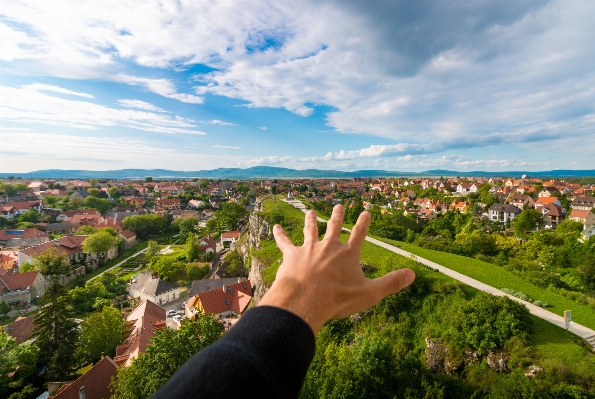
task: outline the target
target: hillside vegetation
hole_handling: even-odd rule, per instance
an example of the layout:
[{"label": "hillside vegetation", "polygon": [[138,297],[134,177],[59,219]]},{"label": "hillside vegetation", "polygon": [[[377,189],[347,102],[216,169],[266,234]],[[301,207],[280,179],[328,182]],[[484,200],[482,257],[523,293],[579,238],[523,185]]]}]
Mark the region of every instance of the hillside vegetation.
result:
[{"label": "hillside vegetation", "polygon": [[[506,298],[497,298],[461,284],[442,274],[422,267],[416,262],[366,242],[362,249],[362,266],[367,276],[373,278],[402,267],[411,267],[417,274],[416,282],[401,293],[387,297],[377,305],[350,318],[328,322],[318,335],[316,356],[308,373],[301,398],[348,398],[352,397],[401,398],[595,398],[595,356],[576,336],[533,316],[522,306]],[[303,214],[282,201],[266,200],[262,214],[268,221],[282,224],[296,245],[302,242]],[[259,251],[253,252],[268,266],[262,273],[267,284],[273,283],[281,255],[272,240],[263,240]],[[345,233],[341,239],[349,239]]]}]

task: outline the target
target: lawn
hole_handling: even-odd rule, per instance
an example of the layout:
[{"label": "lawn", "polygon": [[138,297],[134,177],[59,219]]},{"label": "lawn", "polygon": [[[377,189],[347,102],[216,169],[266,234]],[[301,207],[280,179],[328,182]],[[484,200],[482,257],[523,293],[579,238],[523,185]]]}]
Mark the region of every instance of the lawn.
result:
[{"label": "lawn", "polygon": [[146,248],[148,244],[148,241],[143,241],[132,247],[126,250],[121,253],[115,258],[107,262],[107,263],[88,273],[84,277],[85,281],[87,281],[127,258],[136,253]]}]

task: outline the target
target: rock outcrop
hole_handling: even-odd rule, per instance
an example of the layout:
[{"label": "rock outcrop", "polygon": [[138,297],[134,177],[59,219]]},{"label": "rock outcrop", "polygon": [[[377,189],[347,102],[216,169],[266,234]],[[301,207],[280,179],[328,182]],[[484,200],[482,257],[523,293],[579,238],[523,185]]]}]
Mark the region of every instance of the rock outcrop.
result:
[{"label": "rock outcrop", "polygon": [[263,282],[261,272],[264,267],[260,259],[252,255],[253,250],[257,250],[261,248],[261,240],[269,238],[271,225],[258,213],[262,210],[262,203],[257,202],[255,206],[254,211],[250,216],[246,230],[236,245],[235,248],[242,257],[244,263],[249,269],[249,274],[248,278],[254,287],[254,294],[253,298],[254,304],[258,303],[264,295],[268,289]]},{"label": "rock outcrop", "polygon": [[509,354],[505,352],[490,352],[487,356],[487,363],[489,367],[493,370],[497,372],[510,372],[508,365]]},{"label": "rock outcrop", "polygon": [[434,372],[442,372],[453,376],[455,373],[461,366],[460,362],[454,361],[448,357],[448,348],[442,343],[440,339],[431,338],[427,337],[425,340],[427,346],[425,352],[426,358],[426,362],[428,369]]}]

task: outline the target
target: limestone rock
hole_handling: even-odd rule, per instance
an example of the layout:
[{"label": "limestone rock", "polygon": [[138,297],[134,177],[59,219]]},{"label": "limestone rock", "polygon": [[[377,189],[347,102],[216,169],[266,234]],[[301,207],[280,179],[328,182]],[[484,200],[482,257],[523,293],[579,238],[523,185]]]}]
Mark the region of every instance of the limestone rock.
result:
[{"label": "limestone rock", "polygon": [[428,337],[425,340],[427,347],[425,352],[426,358],[426,362],[428,369],[434,372],[442,372],[450,375],[454,375],[456,371],[460,368],[461,364],[448,357],[448,348],[444,346],[440,340]]},{"label": "limestone rock", "polygon": [[471,365],[477,363],[481,360],[480,356],[478,352],[474,350],[465,350],[464,354],[465,356],[465,365]]},{"label": "limestone rock", "polygon": [[487,357],[487,363],[489,367],[493,370],[497,372],[510,372],[508,365],[509,354],[505,352],[490,352]]},{"label": "limestone rock", "polygon": [[534,364],[530,366],[529,366],[528,370],[525,374],[526,377],[533,377],[538,373],[543,372],[544,370],[543,368]]}]

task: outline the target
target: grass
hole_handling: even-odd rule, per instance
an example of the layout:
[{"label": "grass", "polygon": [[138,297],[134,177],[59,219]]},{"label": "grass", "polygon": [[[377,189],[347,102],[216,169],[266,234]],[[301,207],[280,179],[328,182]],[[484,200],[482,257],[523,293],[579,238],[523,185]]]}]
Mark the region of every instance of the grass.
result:
[{"label": "grass", "polygon": [[564,310],[572,310],[573,321],[595,330],[595,310],[587,305],[581,304],[559,294],[534,285],[521,277],[503,268],[493,264],[475,259],[454,254],[422,248],[415,245],[381,238],[376,238],[400,248],[416,255],[432,261],[498,289],[507,288],[522,292],[532,298],[549,303],[548,310],[562,317]]},{"label": "grass", "polygon": [[125,259],[138,252],[146,248],[148,244],[148,241],[143,241],[132,247],[124,251],[115,258],[107,262],[107,263],[88,273],[84,276],[85,282],[110,268],[114,266]]}]

